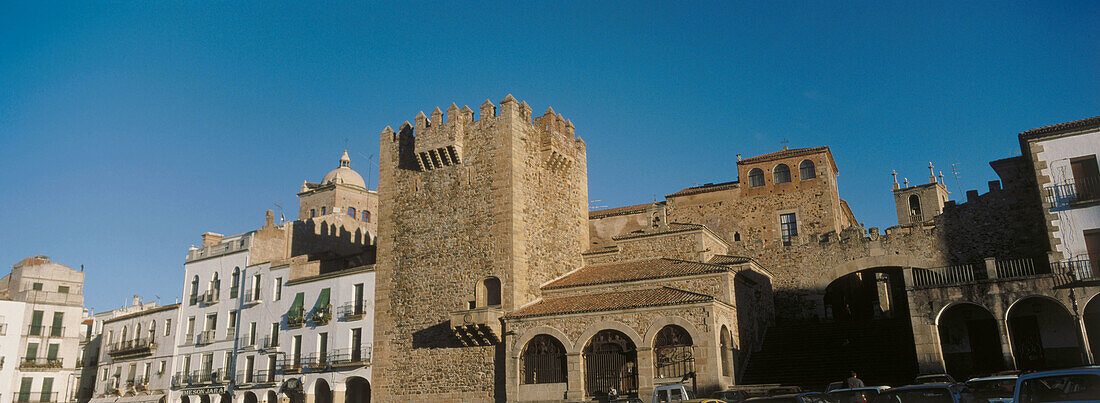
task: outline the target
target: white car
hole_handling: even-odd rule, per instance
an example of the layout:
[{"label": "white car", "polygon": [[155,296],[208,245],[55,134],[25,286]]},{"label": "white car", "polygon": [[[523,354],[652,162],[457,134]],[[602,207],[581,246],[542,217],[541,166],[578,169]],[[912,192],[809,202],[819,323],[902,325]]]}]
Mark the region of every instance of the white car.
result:
[{"label": "white car", "polygon": [[965,381],[966,387],[962,393],[969,395],[976,403],[1012,403],[1014,399],[1015,388],[1018,375],[1004,375],[1002,376],[995,376],[975,378]]},{"label": "white car", "polygon": [[1092,366],[1069,369],[1046,371],[1022,375],[1018,378],[1015,389],[1014,402],[1019,403],[1074,402],[1100,402],[1100,366]]}]

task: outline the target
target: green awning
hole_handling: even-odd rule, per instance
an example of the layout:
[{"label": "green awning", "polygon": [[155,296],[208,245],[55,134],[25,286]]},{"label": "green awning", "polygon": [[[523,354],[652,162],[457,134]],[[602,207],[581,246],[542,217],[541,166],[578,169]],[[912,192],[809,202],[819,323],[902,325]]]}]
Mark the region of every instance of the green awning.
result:
[{"label": "green awning", "polygon": [[330,288],[325,288],[320,291],[318,299],[314,308],[314,312],[320,312],[325,310],[328,308],[330,299]]},{"label": "green awning", "polygon": [[300,292],[297,293],[288,313],[287,312],[288,319],[298,319],[302,317],[303,310],[304,304],[304,293]]}]

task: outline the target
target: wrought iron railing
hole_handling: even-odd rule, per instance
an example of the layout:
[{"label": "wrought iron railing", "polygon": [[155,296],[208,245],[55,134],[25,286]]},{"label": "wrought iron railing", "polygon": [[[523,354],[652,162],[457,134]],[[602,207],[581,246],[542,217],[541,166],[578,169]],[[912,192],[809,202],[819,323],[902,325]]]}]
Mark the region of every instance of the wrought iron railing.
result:
[{"label": "wrought iron railing", "polygon": [[64,333],[65,328],[60,326],[29,325],[27,329],[27,335],[34,336],[62,337]]},{"label": "wrought iron railing", "polygon": [[363,318],[366,315],[366,301],[360,301],[358,302],[350,302],[339,307],[338,312],[339,317],[346,321],[358,320]]},{"label": "wrought iron railing", "polygon": [[1093,267],[1100,267],[1100,264],[1094,266],[1088,259],[1076,259],[1072,260],[1067,260],[1051,263],[1051,270],[1055,275],[1056,287],[1072,286],[1079,282],[1100,280],[1100,273],[1093,272]]},{"label": "wrought iron railing", "polygon": [[1033,260],[1028,258],[997,260],[995,263],[996,272],[998,278],[1007,278],[1032,276],[1038,274]]},{"label": "wrought iron railing", "polygon": [[1082,178],[1077,178],[1071,179],[1059,184],[1046,187],[1047,200],[1052,208],[1063,208],[1071,206],[1073,204],[1100,200],[1100,177],[1091,177],[1087,176]]},{"label": "wrought iron railing", "polygon": [[153,340],[146,338],[147,339],[130,340],[113,343],[109,345],[107,350],[109,355],[125,355],[132,354],[151,353],[156,346],[155,342]]},{"label": "wrought iron railing", "polygon": [[24,370],[45,369],[59,369],[63,367],[62,360],[59,358],[30,358],[24,357],[20,362],[19,368]]},{"label": "wrought iron railing", "polygon": [[946,285],[973,282],[980,278],[985,277],[983,267],[982,274],[978,274],[978,269],[972,264],[962,264],[958,265],[926,269],[913,269],[913,274],[914,286],[919,287],[925,287]]},{"label": "wrought iron railing", "polygon": [[14,402],[46,402],[50,403],[61,402],[58,399],[58,392],[28,392],[22,391],[15,394]]}]

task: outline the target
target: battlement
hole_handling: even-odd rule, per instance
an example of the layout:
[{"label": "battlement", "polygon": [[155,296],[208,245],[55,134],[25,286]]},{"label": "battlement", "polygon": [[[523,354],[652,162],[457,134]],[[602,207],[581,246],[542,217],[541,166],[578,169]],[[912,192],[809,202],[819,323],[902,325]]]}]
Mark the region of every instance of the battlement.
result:
[{"label": "battlement", "polygon": [[572,122],[550,108],[543,116],[532,117],[532,108],[524,101],[519,103],[510,93],[500,104],[499,108],[488,100],[481,104],[477,117],[469,106],[458,107],[454,102],[444,111],[437,107],[428,116],[422,111],[415,116],[412,124],[406,121],[396,132],[388,126],[382,132],[383,139],[393,142],[408,141],[411,151],[409,158],[420,171],[428,171],[461,164],[465,159],[464,152],[467,148],[468,137],[481,128],[505,120],[512,122],[524,123],[537,134],[534,139],[537,143],[543,159],[550,169],[567,169],[575,163],[577,151],[584,149],[584,141],[577,137]]}]

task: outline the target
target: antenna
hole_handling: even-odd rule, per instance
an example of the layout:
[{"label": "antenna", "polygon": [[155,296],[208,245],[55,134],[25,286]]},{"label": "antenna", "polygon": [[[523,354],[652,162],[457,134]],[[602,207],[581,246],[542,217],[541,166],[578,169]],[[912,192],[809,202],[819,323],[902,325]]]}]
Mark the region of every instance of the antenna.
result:
[{"label": "antenna", "polygon": [[366,184],[368,190],[371,182],[371,178],[373,159],[374,155],[367,156],[360,152],[356,151],[357,154],[367,159],[367,180]]},{"label": "antenna", "polygon": [[952,168],[952,172],[954,177],[956,181],[956,187],[961,193],[962,189],[959,183],[959,173],[956,168],[958,164],[959,163],[953,163],[951,164]]}]

